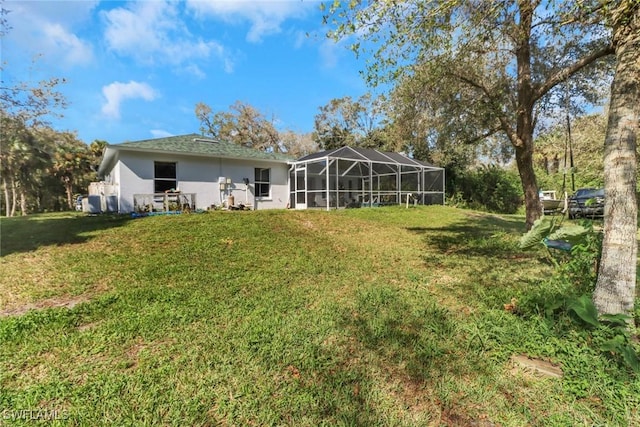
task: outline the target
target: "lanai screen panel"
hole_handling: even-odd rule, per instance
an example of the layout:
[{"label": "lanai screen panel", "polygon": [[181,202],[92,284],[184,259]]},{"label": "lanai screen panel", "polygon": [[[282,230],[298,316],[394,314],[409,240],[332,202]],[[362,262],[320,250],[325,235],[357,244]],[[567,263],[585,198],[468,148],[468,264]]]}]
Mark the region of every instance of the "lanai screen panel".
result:
[{"label": "lanai screen panel", "polygon": [[312,162],[308,162],[306,167],[307,179],[307,207],[328,207],[327,200],[327,182],[326,175],[328,170],[333,162],[329,161],[326,157]]},{"label": "lanai screen panel", "polygon": [[429,170],[425,170],[422,172],[424,185],[421,195],[421,203],[426,205],[435,204],[445,204],[445,199],[444,195],[445,187],[445,182],[444,169],[433,169]]}]

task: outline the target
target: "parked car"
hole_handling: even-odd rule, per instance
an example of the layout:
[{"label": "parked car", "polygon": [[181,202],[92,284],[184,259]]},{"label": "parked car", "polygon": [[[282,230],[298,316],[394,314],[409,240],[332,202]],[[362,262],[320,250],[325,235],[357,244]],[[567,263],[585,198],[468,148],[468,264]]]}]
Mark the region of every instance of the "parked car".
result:
[{"label": "parked car", "polygon": [[581,217],[591,218],[602,217],[604,214],[605,193],[603,188],[598,189],[590,188],[585,188],[579,189],[570,197],[568,204],[568,215],[570,219]]}]

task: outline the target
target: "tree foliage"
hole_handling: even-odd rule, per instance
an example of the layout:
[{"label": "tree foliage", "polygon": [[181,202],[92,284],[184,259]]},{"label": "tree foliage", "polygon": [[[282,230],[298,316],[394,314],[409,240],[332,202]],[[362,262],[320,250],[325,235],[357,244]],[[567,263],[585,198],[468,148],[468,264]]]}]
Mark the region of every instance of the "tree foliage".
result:
[{"label": "tree foliage", "polygon": [[327,104],[319,108],[320,112],[315,117],[315,140],[322,149],[328,150],[345,146],[356,146],[366,148],[380,148],[386,150],[392,150],[391,143],[384,127],[380,126],[384,117],[383,102],[380,98],[373,98],[370,94],[366,94],[354,101],[350,96],[333,99]]},{"label": "tree foliage", "polygon": [[[499,134],[513,146],[524,193],[529,227],[540,214],[537,185],[533,164],[533,137],[537,122],[559,102],[558,85],[574,75],[592,82],[602,75],[602,68],[589,66],[613,52],[609,43],[608,32],[596,10],[601,6],[597,1],[575,2],[528,0],[430,1],[416,0],[402,2],[352,1],[348,3],[337,1],[327,10],[325,20],[335,27],[329,34],[338,40],[358,34],[358,40],[350,46],[357,52],[373,52],[366,75],[370,84],[393,83],[398,87],[409,86],[403,97],[413,100],[401,114],[406,118],[405,123],[414,123],[414,143],[417,147],[426,138],[451,144],[472,143]],[[586,86],[575,83],[571,86],[586,100],[592,100],[598,96]]]},{"label": "tree foliage", "polygon": [[312,133],[301,134],[290,130],[286,130],[280,133],[280,143],[283,151],[295,158],[298,158],[317,152],[319,147],[316,141],[315,141]]},{"label": "tree foliage", "polygon": [[[569,128],[565,122],[555,126],[540,135],[535,139],[536,151],[534,155],[534,162],[540,187],[547,190],[566,191],[570,194],[574,188],[602,187],[604,178],[603,157],[603,144],[606,127],[606,116],[602,114],[591,114],[571,119]],[[573,169],[571,165],[571,157],[573,157]]]},{"label": "tree foliage", "polygon": [[[59,90],[59,86],[65,82],[64,78],[54,77],[37,82],[23,81],[6,81],[2,72],[7,64],[1,64],[0,69],[0,180],[3,192],[2,204],[5,215],[12,216],[19,210],[23,215],[29,212],[61,207],[58,198],[63,187],[66,192],[66,206],[71,209],[73,192],[85,187],[91,174],[91,165],[96,163],[97,159],[90,149],[73,134],[68,132],[57,132],[47,126],[51,117],[61,116],[60,110],[67,106],[66,99]],[[10,29],[5,18],[9,11],[0,6],[0,37],[4,37]]]},{"label": "tree foliage", "polygon": [[39,178],[50,160],[50,154],[40,148],[34,135],[24,124],[21,120],[8,117],[2,117],[2,142],[0,146],[0,157],[1,179],[4,195],[5,216],[14,216],[19,202],[22,213],[26,213],[27,194],[34,189],[39,187]]},{"label": "tree foliage", "polygon": [[57,132],[50,129],[42,129],[40,133],[41,140],[52,152],[50,169],[51,175],[58,179],[64,188],[66,199],[66,204],[69,209],[73,209],[73,194],[82,189],[86,189],[90,181],[95,179],[95,172],[97,169],[96,159],[90,147],[78,139],[76,134],[71,132]]},{"label": "tree foliage", "polygon": [[27,128],[21,120],[5,117],[2,120],[2,143],[0,149],[1,184],[4,192],[2,200],[3,211],[6,216],[14,216],[18,211],[23,215],[44,210],[60,210],[73,208],[73,195],[86,192],[89,183],[96,178],[95,174],[101,156],[94,152],[71,132],[59,132],[47,127]]},{"label": "tree foliage", "polygon": [[276,152],[281,151],[280,136],[274,125],[272,120],[268,120],[265,115],[249,104],[237,101],[226,111],[214,112],[207,104],[200,102],[195,106],[195,113],[201,124],[200,129],[202,133],[217,139],[236,143],[236,144],[260,150],[272,150]]},{"label": "tree foliage", "polygon": [[453,189],[460,181],[456,178],[463,175],[478,163],[505,164],[513,157],[513,151],[506,138],[498,134],[486,138],[482,141],[469,143],[452,127],[453,119],[443,109],[443,104],[429,94],[418,77],[407,79],[395,86],[386,104],[389,140],[397,141],[396,146],[401,146],[402,150],[412,154],[415,158],[433,163],[446,169],[447,189]]},{"label": "tree foliage", "polygon": [[522,192],[518,185],[518,175],[512,171],[493,165],[488,165],[472,168],[458,174],[452,181],[453,193],[450,197],[449,204],[456,206],[465,207],[492,212],[511,214],[516,213],[522,202]]},{"label": "tree foliage", "polygon": [[236,101],[228,110],[215,112],[206,104],[202,102],[196,104],[195,111],[196,116],[200,123],[200,130],[203,135],[207,135],[215,139],[231,142],[244,146],[261,150],[286,153],[296,158],[318,151],[318,145],[312,134],[302,134],[286,129],[279,132],[275,126],[276,118],[269,119],[256,108],[244,102]]}]

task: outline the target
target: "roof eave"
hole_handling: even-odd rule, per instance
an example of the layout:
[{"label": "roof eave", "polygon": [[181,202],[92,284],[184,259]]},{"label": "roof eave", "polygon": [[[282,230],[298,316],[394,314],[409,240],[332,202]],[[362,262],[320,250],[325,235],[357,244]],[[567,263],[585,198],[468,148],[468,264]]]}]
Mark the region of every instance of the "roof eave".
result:
[{"label": "roof eave", "polygon": [[113,145],[106,145],[103,151],[102,157],[97,173],[98,177],[104,178],[107,172],[112,170],[115,164],[118,150],[115,150]]}]

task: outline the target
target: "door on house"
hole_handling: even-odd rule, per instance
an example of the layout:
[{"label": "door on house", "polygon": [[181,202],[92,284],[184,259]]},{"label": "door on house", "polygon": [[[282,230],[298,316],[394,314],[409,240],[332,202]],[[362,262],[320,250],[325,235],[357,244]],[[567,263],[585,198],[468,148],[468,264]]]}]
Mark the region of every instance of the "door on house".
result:
[{"label": "door on house", "polygon": [[295,208],[303,210],[307,208],[307,203],[306,180],[306,167],[296,168],[295,175],[295,195],[296,199]]}]

